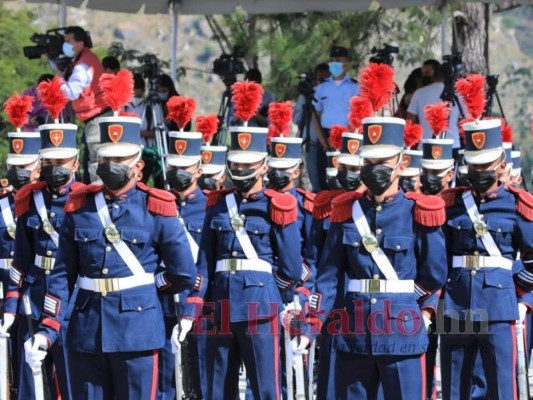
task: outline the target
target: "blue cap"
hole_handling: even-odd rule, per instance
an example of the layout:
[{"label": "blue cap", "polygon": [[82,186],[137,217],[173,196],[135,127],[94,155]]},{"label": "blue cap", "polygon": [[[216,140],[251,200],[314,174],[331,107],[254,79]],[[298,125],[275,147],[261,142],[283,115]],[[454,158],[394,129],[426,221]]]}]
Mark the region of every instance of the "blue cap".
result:
[{"label": "blue cap", "polygon": [[140,133],[141,121],[138,117],[122,116],[98,117],[98,122],[100,130],[100,145],[98,148],[98,156],[103,157],[129,157],[139,153],[142,149],[142,145]]},{"label": "blue cap", "polygon": [[425,169],[438,170],[448,169],[454,165],[453,152],[454,139],[423,139],[421,142],[422,145],[423,157],[421,161],[421,167]]},{"label": "blue cap", "polygon": [[212,174],[216,174],[220,172],[225,169],[227,148],[226,146],[214,146],[206,145],[201,147],[202,173],[207,175]]},{"label": "blue cap", "polygon": [[388,158],[401,153],[403,144],[405,120],[393,117],[372,117],[363,119],[363,145],[360,152],[360,157],[365,158]]},{"label": "blue cap", "polygon": [[504,142],[503,145],[505,157],[506,167],[505,171],[507,171],[515,167],[513,166],[512,153],[512,143],[506,142]]},{"label": "blue cap", "polygon": [[342,133],[342,143],[340,153],[338,157],[338,162],[346,165],[355,166],[361,166],[361,160],[359,156],[361,145],[363,141],[363,135],[355,133],[344,132],[346,133]]},{"label": "blue cap", "polygon": [[514,150],[512,151],[511,152],[511,158],[513,165],[513,170],[520,169],[521,167],[521,154],[519,150]]},{"label": "blue cap", "polygon": [[26,165],[37,161],[41,144],[40,134],[37,132],[8,132],[9,146],[9,151],[6,163],[9,165]]},{"label": "blue cap", "polygon": [[41,145],[40,156],[44,158],[53,159],[65,159],[74,157],[78,154],[77,139],[77,125],[73,124],[46,124],[39,126],[39,130],[41,139]]},{"label": "blue cap", "polygon": [[329,53],[330,58],[337,57],[342,57],[351,58],[349,50],[345,47],[339,46],[332,46],[330,50],[330,55]]},{"label": "blue cap", "polygon": [[338,157],[341,153],[339,151],[335,151],[333,152],[326,152],[327,162],[326,171],[326,175],[329,176],[336,176],[339,164]]},{"label": "blue cap", "polygon": [[270,167],[282,169],[294,167],[301,162],[301,156],[303,139],[292,137],[276,137],[271,139],[271,156],[268,162]]},{"label": "blue cap", "polygon": [[185,132],[171,131],[169,133],[169,137],[167,164],[178,167],[188,167],[200,162],[201,158],[202,134],[198,132]]},{"label": "blue cap", "polygon": [[492,119],[490,120],[483,120],[476,122],[466,123],[462,126],[465,133],[465,161],[470,164],[484,164],[493,162],[501,156],[503,151],[501,132],[501,123],[500,119]]},{"label": "blue cap", "polygon": [[267,157],[267,138],[268,128],[251,127],[230,127],[231,142],[227,157],[227,161],[240,163],[251,164],[261,161]]},{"label": "blue cap", "polygon": [[404,151],[403,158],[407,165],[406,169],[400,173],[400,176],[411,177],[420,175],[421,162],[423,154],[423,152],[419,150],[412,150],[408,149]]}]

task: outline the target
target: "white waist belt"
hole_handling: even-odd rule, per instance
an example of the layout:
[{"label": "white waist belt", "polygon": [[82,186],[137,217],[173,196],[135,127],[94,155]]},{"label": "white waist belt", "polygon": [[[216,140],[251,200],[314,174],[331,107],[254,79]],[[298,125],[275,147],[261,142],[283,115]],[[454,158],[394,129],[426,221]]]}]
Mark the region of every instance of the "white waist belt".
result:
[{"label": "white waist belt", "polygon": [[5,270],[10,269],[12,261],[12,259],[0,259],[0,269],[4,269]]},{"label": "white waist belt", "polygon": [[349,279],[348,292],[369,293],[414,293],[414,280],[395,280],[373,279]]},{"label": "white waist belt", "polygon": [[34,260],[34,264],[38,267],[45,270],[51,270],[54,268],[55,262],[55,258],[51,257],[47,257],[38,255],[36,255]]},{"label": "white waist belt", "polygon": [[225,259],[217,261],[216,266],[216,272],[234,272],[242,270],[246,270],[272,273],[272,266],[267,262],[263,260],[259,259]]},{"label": "white waist belt", "polygon": [[95,279],[79,276],[77,283],[78,287],[82,289],[100,293],[109,293],[155,283],[155,279],[153,274],[144,273],[145,274],[119,278],[109,278]]},{"label": "white waist belt", "polygon": [[496,268],[500,268],[508,270],[511,270],[513,265],[513,261],[504,257],[492,256],[465,255],[467,256],[453,256],[452,263],[452,268],[466,268],[470,269],[487,268],[491,267]]}]

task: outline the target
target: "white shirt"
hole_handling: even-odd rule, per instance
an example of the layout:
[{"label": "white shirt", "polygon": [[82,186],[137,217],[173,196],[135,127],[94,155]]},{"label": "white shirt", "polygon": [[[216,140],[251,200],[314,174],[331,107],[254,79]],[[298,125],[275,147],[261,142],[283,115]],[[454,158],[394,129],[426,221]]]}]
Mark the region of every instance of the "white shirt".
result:
[{"label": "white shirt", "polygon": [[[423,129],[424,134],[423,135],[424,138],[433,138],[433,132],[427,121],[424,110],[425,106],[436,104],[442,101],[440,97],[444,88],[444,83],[440,82],[436,82],[427,86],[417,89],[413,95],[409,104],[407,111],[412,114],[417,116],[419,122]],[[447,139],[453,139],[454,141],[453,148],[460,148],[458,123],[460,115],[458,106],[456,104],[451,108],[449,120],[449,127],[446,136]],[[463,111],[466,115],[466,109],[461,97],[457,95]]]},{"label": "white shirt", "polygon": [[[132,112],[138,115],[141,120],[141,131],[148,130],[148,122],[146,116],[147,108],[147,104],[145,100],[137,106],[136,106],[131,103],[125,106],[125,112]],[[144,147],[151,147],[154,143],[154,138],[147,138],[141,137],[141,141]]]},{"label": "white shirt", "polygon": [[79,98],[83,90],[89,86],[90,86],[93,78],[93,70],[86,63],[81,63],[74,66],[72,73],[68,80],[61,86],[61,91],[71,100],[75,100]]}]

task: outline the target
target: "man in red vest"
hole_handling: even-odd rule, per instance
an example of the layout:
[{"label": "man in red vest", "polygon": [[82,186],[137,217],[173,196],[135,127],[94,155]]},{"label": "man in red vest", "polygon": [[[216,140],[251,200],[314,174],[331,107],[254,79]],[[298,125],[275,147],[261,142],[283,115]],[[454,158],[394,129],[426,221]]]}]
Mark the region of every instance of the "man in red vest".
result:
[{"label": "man in red vest", "polygon": [[73,60],[72,67],[64,71],[56,71],[56,75],[62,77],[65,81],[61,89],[66,96],[72,101],[73,108],[76,114],[76,118],[85,124],[84,131],[84,138],[88,155],[88,169],[91,182],[99,181],[96,172],[97,161],[96,156],[96,148],[99,143],[99,129],[95,119],[100,116],[106,115],[111,113],[102,98],[102,92],[99,87],[99,79],[104,70],[97,56],[90,50],[92,43],[89,34],[82,28],[78,26],[65,28],[65,41],[63,45],[63,53]]}]

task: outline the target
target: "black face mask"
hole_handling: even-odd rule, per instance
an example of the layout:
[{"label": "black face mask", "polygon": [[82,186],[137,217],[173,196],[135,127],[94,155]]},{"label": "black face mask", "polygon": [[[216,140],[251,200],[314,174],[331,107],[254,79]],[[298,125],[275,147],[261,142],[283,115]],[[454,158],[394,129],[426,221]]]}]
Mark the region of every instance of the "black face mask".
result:
[{"label": "black face mask", "polygon": [[167,172],[167,181],[171,188],[172,189],[178,192],[184,191],[191,187],[193,183],[192,179],[193,173],[178,169],[174,169],[176,170],[171,170]]},{"label": "black face mask", "polygon": [[494,170],[488,171],[476,171],[468,168],[467,178],[475,190],[480,194],[484,194],[495,184],[497,179],[496,177],[496,173]]},{"label": "black face mask", "polygon": [[429,174],[423,174],[421,176],[422,192],[427,195],[435,195],[441,192],[444,188],[442,181],[443,178],[437,175]]},{"label": "black face mask", "polygon": [[218,189],[219,185],[218,180],[211,176],[209,176],[201,175],[197,180],[199,187],[203,190],[213,191]]},{"label": "black face mask", "polygon": [[336,176],[328,176],[327,179],[327,186],[329,190],[338,190],[342,189],[342,187],[338,180]]},{"label": "black face mask", "polygon": [[353,191],[357,189],[361,184],[361,180],[360,173],[351,171],[343,170],[339,170],[336,177],[340,185],[344,191]]},{"label": "black face mask", "polygon": [[433,77],[431,76],[422,76],[421,81],[423,86],[426,86],[432,83],[433,83]]},{"label": "black face mask", "polygon": [[456,180],[456,187],[462,186],[467,187],[471,186],[471,184],[467,176],[458,176]]},{"label": "black face mask", "polygon": [[69,168],[53,165],[46,165],[41,168],[40,177],[41,182],[44,180],[49,188],[57,188],[62,186],[69,182],[71,175],[71,171]]},{"label": "black face mask", "polygon": [[270,187],[276,190],[280,190],[290,184],[291,180],[291,175],[289,172],[283,171],[274,168],[269,170],[267,177],[268,178]]},{"label": "black face mask", "polygon": [[120,164],[118,163],[110,162],[108,163],[104,163],[98,164],[97,170],[96,172],[102,181],[105,187],[113,191],[119,190],[121,188],[127,185],[131,178],[130,173],[131,168],[129,166]]},{"label": "black face mask", "polygon": [[393,173],[394,169],[381,164],[366,164],[361,169],[361,177],[362,181],[367,187],[373,195],[378,196],[382,195],[392,184],[391,178]]},{"label": "black face mask", "polygon": [[413,179],[409,177],[400,177],[399,180],[399,184],[402,189],[405,193],[414,191],[416,186],[416,181]]},{"label": "black face mask", "polygon": [[242,170],[230,169],[231,180],[238,192],[245,193],[249,192],[256,183],[258,179],[258,175],[256,174],[249,178],[243,180],[235,179],[235,177],[242,177],[249,176],[255,173],[257,171],[254,169],[248,169]]},{"label": "black face mask", "polygon": [[24,169],[9,168],[6,175],[9,182],[15,190],[19,190],[23,186],[30,182],[32,171]]}]

